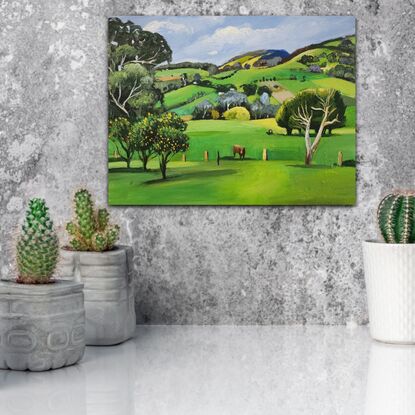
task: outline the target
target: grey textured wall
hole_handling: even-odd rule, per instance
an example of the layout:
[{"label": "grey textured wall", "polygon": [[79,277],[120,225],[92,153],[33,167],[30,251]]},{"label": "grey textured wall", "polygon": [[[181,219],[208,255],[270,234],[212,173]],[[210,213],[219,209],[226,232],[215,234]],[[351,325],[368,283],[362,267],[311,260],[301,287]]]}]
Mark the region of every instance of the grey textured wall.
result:
[{"label": "grey textured wall", "polygon": [[351,14],[357,17],[358,49],[358,203],[354,208],[312,207],[212,208],[112,208],[112,213],[123,227],[122,241],[132,244],[136,252],[137,282],[137,309],[139,322],[160,323],[249,324],[288,323],[366,323],[367,316],[360,241],[375,236],[374,209],[381,194],[390,188],[414,186],[414,112],[415,72],[414,57],[415,33],[414,28],[415,0],[302,0],[258,1],[166,0],[162,1],[68,0],[3,0],[0,4],[0,197],[1,233],[0,267],[3,278],[13,275],[12,244],[18,218],[22,217],[27,199],[35,195],[46,197],[57,223],[60,227],[70,214],[72,190],[86,184],[104,204],[106,197],[106,17],[114,15],[141,14],[241,14],[312,15]]}]

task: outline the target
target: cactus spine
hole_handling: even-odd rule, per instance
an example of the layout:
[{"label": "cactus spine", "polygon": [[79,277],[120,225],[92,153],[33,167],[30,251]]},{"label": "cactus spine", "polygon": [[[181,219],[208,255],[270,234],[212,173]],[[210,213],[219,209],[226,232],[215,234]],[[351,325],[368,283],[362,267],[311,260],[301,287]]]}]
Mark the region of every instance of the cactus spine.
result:
[{"label": "cactus spine", "polygon": [[98,209],[95,213],[91,195],[87,190],[81,189],[75,193],[74,199],[76,219],[67,223],[66,230],[71,237],[70,244],[71,248],[78,251],[95,251],[99,252],[109,250],[113,248],[119,237],[119,225],[110,225],[109,220],[109,212],[105,209]]},{"label": "cactus spine", "polygon": [[30,284],[45,283],[51,282],[51,278],[56,267],[59,253],[59,243],[57,235],[54,229],[53,223],[49,216],[48,209],[43,199],[35,198],[29,201],[29,205],[26,213],[26,217],[21,229],[21,233],[18,239],[16,248],[17,254],[17,260],[18,274],[17,282]]},{"label": "cactus spine", "polygon": [[415,243],[415,194],[388,194],[380,203],[377,214],[379,227],[385,242],[390,243],[401,243],[405,244],[410,243]]}]

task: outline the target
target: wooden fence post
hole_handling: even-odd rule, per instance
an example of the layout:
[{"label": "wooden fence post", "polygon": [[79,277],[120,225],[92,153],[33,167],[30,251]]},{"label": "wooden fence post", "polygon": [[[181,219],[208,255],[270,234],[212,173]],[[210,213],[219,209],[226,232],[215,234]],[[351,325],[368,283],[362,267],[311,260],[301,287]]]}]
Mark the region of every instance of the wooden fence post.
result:
[{"label": "wooden fence post", "polygon": [[340,150],[338,153],[338,157],[337,164],[339,167],[342,167],[343,161],[343,154]]},{"label": "wooden fence post", "polygon": [[186,155],[184,152],[182,155],[182,162],[186,162]]},{"label": "wooden fence post", "polygon": [[220,165],[220,154],[218,150],[217,152],[217,157],[216,162],[217,160],[217,165]]},{"label": "wooden fence post", "polygon": [[262,154],[262,160],[267,161],[268,159],[268,153],[266,148],[264,148]]},{"label": "wooden fence post", "polygon": [[209,161],[209,155],[208,151],[204,151],[204,159],[205,161]]}]

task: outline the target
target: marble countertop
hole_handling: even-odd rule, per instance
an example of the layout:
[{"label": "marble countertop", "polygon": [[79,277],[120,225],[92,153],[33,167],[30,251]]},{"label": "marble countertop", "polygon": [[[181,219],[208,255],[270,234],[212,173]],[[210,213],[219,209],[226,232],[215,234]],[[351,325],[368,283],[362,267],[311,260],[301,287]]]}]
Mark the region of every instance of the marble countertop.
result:
[{"label": "marble countertop", "polygon": [[361,415],[413,415],[415,411],[415,348],[384,345],[371,341],[366,327],[288,326],[250,326],[246,327],[208,326],[138,326],[135,339],[116,347],[88,347],[83,362],[73,367],[41,373],[0,371],[0,415],[18,414],[43,415],[122,415],[141,414],[196,415],[200,414],[219,415],[267,414],[280,415]]}]

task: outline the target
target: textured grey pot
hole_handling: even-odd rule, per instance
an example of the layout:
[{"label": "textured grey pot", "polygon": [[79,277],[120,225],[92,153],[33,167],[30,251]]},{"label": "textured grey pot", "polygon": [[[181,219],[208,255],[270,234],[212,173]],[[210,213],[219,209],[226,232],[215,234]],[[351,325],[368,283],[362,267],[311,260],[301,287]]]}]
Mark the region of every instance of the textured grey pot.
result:
[{"label": "textured grey pot", "polygon": [[105,252],[80,252],[61,249],[61,275],[65,278],[83,282],[84,288],[86,319],[86,345],[112,345],[121,343],[134,336],[136,322],[134,292],[132,275],[133,271],[133,251],[131,247],[119,245],[113,250]]},{"label": "textured grey pot", "polygon": [[50,284],[34,285],[17,284],[11,281],[0,281],[0,369],[43,371],[73,365],[82,358],[85,348],[85,314],[83,298],[82,283],[67,281],[59,281]]}]

